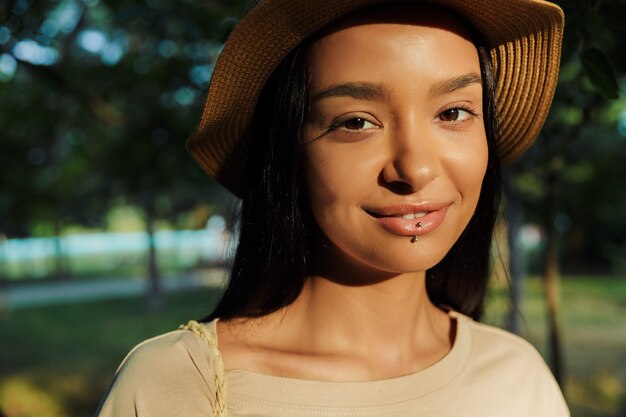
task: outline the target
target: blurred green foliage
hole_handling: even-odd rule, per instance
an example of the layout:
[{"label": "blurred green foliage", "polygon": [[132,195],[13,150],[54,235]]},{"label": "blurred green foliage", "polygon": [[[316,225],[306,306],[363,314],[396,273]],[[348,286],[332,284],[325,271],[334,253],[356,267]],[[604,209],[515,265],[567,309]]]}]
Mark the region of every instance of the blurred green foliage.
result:
[{"label": "blurred green foliage", "polygon": [[188,212],[201,203],[210,204],[218,211],[230,198],[202,172],[185,152],[183,143],[195,126],[212,69],[224,38],[243,6],[244,1],[145,1],[51,0],[43,1],[15,0],[0,3],[0,125],[3,131],[0,164],[3,173],[0,197],[0,232],[11,238],[35,234],[54,235],[70,224],[102,227],[109,207],[124,203],[139,207],[150,220],[162,218],[175,222],[180,213]]},{"label": "blurred green foliage", "polygon": [[[550,115],[535,145],[506,171],[514,192],[522,201],[525,212],[525,221],[556,228],[561,238],[560,265],[564,272],[591,271],[622,274],[626,271],[626,187],[622,184],[626,174],[626,104],[623,93],[626,70],[626,56],[622,52],[626,39],[626,30],[622,20],[626,14],[626,0],[562,0],[557,2],[564,10],[566,18],[559,82]],[[554,215],[548,211],[550,192],[557,193],[558,211]],[[556,187],[553,191],[548,185],[551,176],[556,179]]]}]

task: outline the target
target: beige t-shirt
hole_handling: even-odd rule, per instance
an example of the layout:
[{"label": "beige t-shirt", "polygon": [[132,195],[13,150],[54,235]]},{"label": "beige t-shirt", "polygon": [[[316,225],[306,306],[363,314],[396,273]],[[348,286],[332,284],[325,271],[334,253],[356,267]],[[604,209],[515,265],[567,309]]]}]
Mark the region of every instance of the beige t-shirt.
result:
[{"label": "beige t-shirt", "polygon": [[[457,321],[457,333],[453,347],[443,359],[428,368],[413,374],[385,380],[360,382],[329,382],[302,380],[265,375],[242,370],[229,370],[222,374],[223,367],[219,353],[214,321],[196,327],[196,331],[182,330],[171,332],[143,342],[130,352],[120,367],[109,392],[96,417],[208,417],[213,415],[271,417],[375,416],[380,417],[414,416],[443,417],[475,416],[480,417],[568,417],[569,412],[559,388],[541,357],[532,346],[522,339],[503,330],[475,322],[462,314],[449,312]],[[220,387],[224,400],[216,400],[216,393],[221,377],[227,387]],[[223,403],[227,405],[225,414],[214,413],[213,409]]]}]

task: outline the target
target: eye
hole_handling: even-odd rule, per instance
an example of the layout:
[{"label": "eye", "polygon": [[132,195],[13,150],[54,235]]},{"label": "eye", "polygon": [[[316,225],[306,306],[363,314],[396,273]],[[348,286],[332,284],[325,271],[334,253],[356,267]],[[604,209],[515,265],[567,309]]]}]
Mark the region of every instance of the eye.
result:
[{"label": "eye", "polygon": [[375,117],[370,115],[366,116],[362,116],[352,113],[338,116],[333,120],[329,122],[328,126],[316,139],[322,138],[327,135],[331,135],[335,138],[342,140],[350,139],[351,140],[358,140],[369,137],[372,134],[376,133],[377,130],[382,129],[382,123],[379,123]]},{"label": "eye", "polygon": [[448,122],[461,122],[466,120],[471,117],[477,115],[473,111],[469,109],[459,108],[451,108],[446,110],[445,110],[438,115],[438,117],[441,121]]},{"label": "eye", "polygon": [[364,118],[359,117],[355,117],[347,120],[344,120],[338,123],[338,127],[342,127],[348,130],[361,130],[375,128],[375,125]]}]

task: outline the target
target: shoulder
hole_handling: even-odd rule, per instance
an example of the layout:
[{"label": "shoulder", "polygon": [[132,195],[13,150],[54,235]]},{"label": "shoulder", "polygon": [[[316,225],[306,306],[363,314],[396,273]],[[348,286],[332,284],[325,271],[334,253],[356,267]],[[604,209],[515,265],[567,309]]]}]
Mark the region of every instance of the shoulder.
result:
[{"label": "shoulder", "polygon": [[472,353],[475,358],[482,358],[486,360],[496,361],[509,360],[528,362],[534,365],[545,367],[545,363],[542,357],[533,345],[519,336],[502,329],[486,324],[475,321],[467,317],[463,317],[471,336],[472,344]]},{"label": "shoulder", "polygon": [[[502,329],[474,321],[470,318],[461,315],[459,319],[470,337],[470,353],[465,377],[469,384],[470,397],[478,399],[487,397],[491,400],[482,403],[479,407],[494,406],[501,402],[515,408],[524,415],[545,416],[570,416],[563,396],[550,370],[537,350],[526,340]],[[481,410],[482,415],[491,415],[485,410]],[[527,409],[528,405],[532,405],[533,409]]]},{"label": "shoulder", "polygon": [[[183,415],[192,416],[209,415],[215,401],[216,383],[215,376],[221,362],[216,345],[212,346],[209,341],[195,329],[173,331],[142,342],[130,351],[118,369],[114,380],[97,416],[103,417],[114,416],[144,416],[149,417],[171,415]],[[210,334],[214,323],[197,325],[205,330],[205,334]]]},{"label": "shoulder", "polygon": [[[144,341],[131,350],[118,369],[117,376],[123,375],[127,377],[166,376],[171,379],[173,377],[185,379],[196,378],[202,378],[210,386],[213,382],[214,367],[218,357],[217,346],[212,346],[196,332],[185,329],[180,329]],[[204,327],[208,325],[198,325]]]}]

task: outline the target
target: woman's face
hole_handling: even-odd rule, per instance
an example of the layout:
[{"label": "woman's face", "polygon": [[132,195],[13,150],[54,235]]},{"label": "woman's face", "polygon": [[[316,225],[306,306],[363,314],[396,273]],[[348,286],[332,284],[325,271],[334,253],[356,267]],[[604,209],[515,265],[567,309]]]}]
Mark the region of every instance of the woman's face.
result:
[{"label": "woman's face", "polygon": [[405,6],[388,13],[365,12],[337,24],[313,44],[311,52],[311,109],[303,129],[307,191],[313,215],[328,241],[324,253],[332,263],[388,273],[424,271],[438,263],[454,244],[468,223],[476,207],[488,158],[487,142],[483,120],[481,73],[477,49],[469,39],[466,27],[458,20],[436,11]]}]

